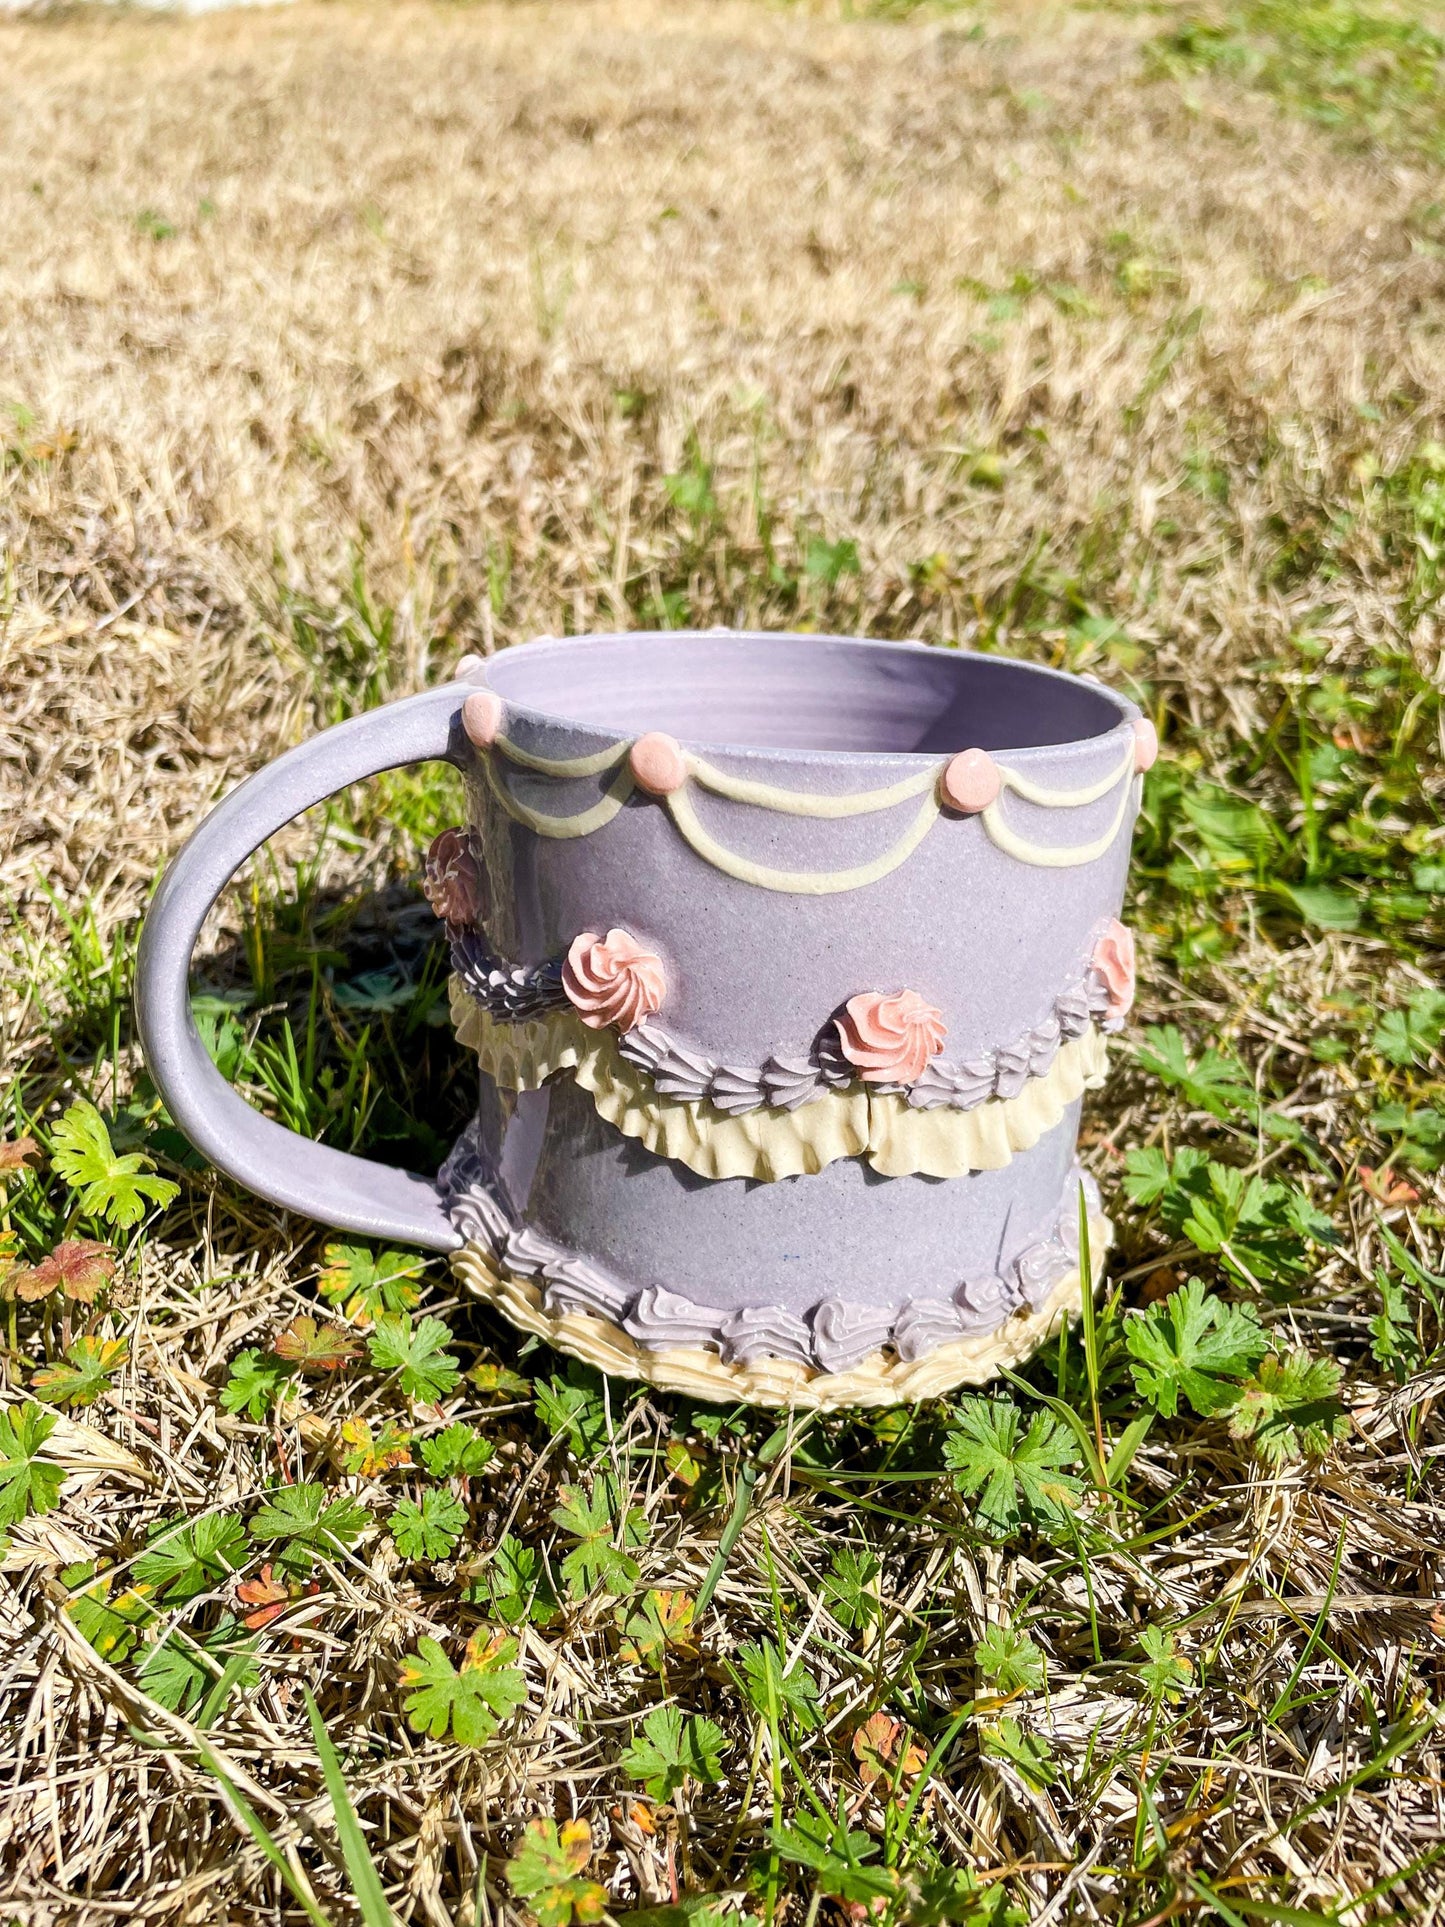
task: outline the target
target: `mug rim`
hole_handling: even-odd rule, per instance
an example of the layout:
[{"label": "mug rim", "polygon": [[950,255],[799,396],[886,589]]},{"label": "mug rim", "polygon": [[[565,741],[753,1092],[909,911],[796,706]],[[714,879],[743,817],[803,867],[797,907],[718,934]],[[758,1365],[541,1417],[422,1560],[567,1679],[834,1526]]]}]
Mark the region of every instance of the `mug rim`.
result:
[{"label": "mug rim", "polygon": [[[1016,657],[943,644],[811,631],[719,629],[591,631],[563,636],[544,635],[510,646],[482,660],[468,679],[494,692],[505,705],[508,718],[540,730],[561,730],[611,743],[634,733],[623,727],[600,723],[517,699],[492,681],[493,672],[511,657],[562,656],[608,643],[664,642],[668,644],[789,643],[826,646],[884,656],[986,665],[985,673],[1004,670],[1075,690],[1081,687],[1115,711],[1114,721],[1102,729],[1045,743],[991,745],[988,754],[1032,760],[1088,751],[1110,741],[1120,730],[1130,730],[1143,712],[1134,700],[1093,677]],[[902,768],[927,766],[973,745],[960,741],[950,749],[825,748],[737,742],[722,737],[679,733],[677,739],[685,749],[747,760],[828,765],[844,761],[885,764]]]}]

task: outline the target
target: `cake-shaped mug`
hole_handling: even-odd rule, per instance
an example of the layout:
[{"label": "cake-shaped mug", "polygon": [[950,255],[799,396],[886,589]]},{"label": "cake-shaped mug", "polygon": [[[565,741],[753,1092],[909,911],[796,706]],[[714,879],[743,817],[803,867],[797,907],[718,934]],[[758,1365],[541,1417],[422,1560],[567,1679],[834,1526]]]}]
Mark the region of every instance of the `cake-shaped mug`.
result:
[{"label": "cake-shaped mug", "polygon": [[[833,1407],[927,1397],[1017,1362],[1080,1304],[1080,1186],[1096,1265],[1109,1239],[1096,1192],[1075,1161],[1079,1108],[1133,999],[1134,941],[1119,919],[1142,775],[1157,749],[1152,727],[1129,701],[1088,680],[1001,658],[912,644],[801,635],[711,632],[547,638],[463,665],[455,681],[336,726],[250,777],[205,820],[163,878],[144,931],[136,992],[141,1036],[152,1074],[178,1124],[215,1164],[266,1198],[337,1227],[451,1253],[460,1278],[517,1324],[601,1368],[705,1398]],[[247,1106],[212,1066],[190,1015],[188,961],[209,908],[241,861],[299,812],[363,777],[426,758],[455,764],[467,788],[467,817],[427,853],[425,892],[447,931],[456,1036],[480,1064],[478,1113],[435,1179],[305,1141]]]}]

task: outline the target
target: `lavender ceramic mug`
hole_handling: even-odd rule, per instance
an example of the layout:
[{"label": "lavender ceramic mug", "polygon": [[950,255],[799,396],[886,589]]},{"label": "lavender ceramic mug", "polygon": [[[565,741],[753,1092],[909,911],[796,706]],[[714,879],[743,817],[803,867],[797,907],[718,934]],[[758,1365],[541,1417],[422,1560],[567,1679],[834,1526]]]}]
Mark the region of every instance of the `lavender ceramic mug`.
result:
[{"label": "lavender ceramic mug", "polygon": [[[176,1121],[215,1164],[270,1200],[342,1228],[452,1252],[461,1276],[520,1325],[607,1369],[705,1396],[837,1405],[927,1395],[1023,1356],[1079,1299],[1077,1143],[1080,1095],[1104,1073],[1104,1041],[1133,998],[1133,944],[1119,917],[1141,776],[1155,755],[1153,729],[1130,702],[1087,680],[995,657],[862,639],[716,633],[549,638],[464,667],[457,681],[337,726],[251,777],[206,819],[163,878],[142,941],[136,1005],[148,1064]],[[302,810],[366,775],[431,757],[452,762],[466,780],[468,822],[438,839],[428,859],[428,895],[449,929],[453,1020],[481,1066],[479,1112],[435,1181],[307,1142],[250,1109],[210,1064],[189,1011],[188,962],[207,910],[245,856]],[[1087,1182],[1097,1254],[1108,1235]]]}]

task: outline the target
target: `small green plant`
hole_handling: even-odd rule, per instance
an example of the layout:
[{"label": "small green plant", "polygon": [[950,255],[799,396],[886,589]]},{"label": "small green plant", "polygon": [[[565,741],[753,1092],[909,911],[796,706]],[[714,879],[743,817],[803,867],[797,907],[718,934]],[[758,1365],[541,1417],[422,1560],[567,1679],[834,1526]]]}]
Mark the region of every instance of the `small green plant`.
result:
[{"label": "small green plant", "polygon": [[621,1764],[628,1776],[640,1782],[651,1799],[669,1801],[690,1779],[711,1784],[721,1778],[721,1759],[727,1748],[726,1736],[712,1720],[696,1716],[686,1716],[673,1705],[657,1707],[644,1718],[641,1737],[635,1737],[622,1755]]},{"label": "small green plant", "polygon": [[16,1268],[7,1281],[11,1296],[25,1302],[40,1302],[58,1291],[67,1301],[85,1305],[93,1305],[116,1274],[115,1256],[110,1246],[100,1241],[66,1238],[34,1266]]},{"label": "small green plant", "polygon": [[0,1533],[31,1515],[42,1515],[54,1509],[65,1476],[63,1468],[46,1455],[43,1448],[58,1424],[55,1415],[45,1413],[39,1405],[28,1402],[19,1407],[0,1410]]},{"label": "small green plant", "polygon": [[461,1668],[454,1667],[438,1640],[423,1637],[416,1653],[403,1663],[401,1675],[407,1718],[414,1729],[439,1739],[450,1735],[457,1744],[472,1747],[483,1745],[496,1731],[499,1723],[526,1700],[526,1685],[521,1671],[511,1663],[517,1655],[516,1640],[480,1630],[469,1641]]},{"label": "small green plant", "polygon": [[773,1847],[781,1859],[804,1868],[815,1876],[816,1890],[820,1895],[865,1908],[872,1914],[878,1903],[891,1901],[901,1890],[901,1877],[893,1867],[869,1864],[879,1852],[878,1844],[862,1829],[850,1828],[844,1820],[813,1813],[801,1813],[791,1823],[775,1823],[770,1834]]},{"label": "small green plant", "polygon": [[534,1393],[538,1415],[551,1435],[563,1437],[572,1455],[584,1464],[596,1458],[606,1447],[609,1430],[605,1405],[592,1387],[573,1378],[566,1379],[555,1376],[536,1385]]},{"label": "small green plant", "polygon": [[95,1560],[64,1567],[59,1578],[71,1594],[64,1609],[74,1625],[100,1657],[117,1664],[125,1660],[136,1647],[144,1630],[154,1624],[156,1615],[144,1588],[130,1585],[116,1595],[111,1578],[98,1570]]},{"label": "small green plant", "polygon": [[128,1339],[122,1338],[110,1339],[95,1335],[81,1335],[66,1347],[62,1361],[36,1371],[31,1382],[33,1391],[50,1403],[78,1407],[90,1406],[111,1390],[113,1377],[125,1363],[129,1353]]},{"label": "small green plant", "polygon": [[341,1428],[343,1468],[348,1475],[369,1478],[381,1477],[390,1471],[412,1466],[413,1435],[393,1421],[383,1421],[375,1434],[365,1418],[353,1417],[344,1421]]},{"label": "small green plant", "polygon": [[494,1444],[470,1425],[457,1421],[421,1444],[420,1449],[423,1462],[429,1474],[439,1480],[462,1477],[474,1477],[486,1470],[495,1455]]},{"label": "small green plant", "polygon": [[974,1514],[989,1533],[1007,1534],[1026,1521],[1047,1527],[1057,1526],[1079,1499],[1079,1481],[1066,1469],[1078,1463],[1079,1448],[1069,1428],[1045,1412],[1035,1413],[1026,1426],[1016,1405],[1002,1400],[970,1396],[959,1404],[956,1421],[944,1438],[943,1455],[959,1491],[974,1501]]},{"label": "small green plant", "polygon": [[796,1655],[785,1664],[778,1646],[771,1638],[740,1645],[735,1659],[740,1670],[742,1690],[755,1711],[768,1720],[788,1718],[803,1732],[811,1731],[820,1724],[820,1693],[817,1683]]},{"label": "small green plant", "polygon": [[591,1828],[585,1820],[575,1819],[559,1824],[553,1819],[535,1819],[526,1824],[507,1864],[506,1877],[513,1896],[525,1905],[541,1927],[590,1927],[605,1917],[607,1896],[602,1884],[586,1875],[592,1852]]},{"label": "small green plant", "polygon": [[804,570],[807,577],[830,589],[835,588],[845,576],[858,576],[861,571],[858,547],[854,540],[845,538],[832,543],[820,535],[814,535],[807,540],[804,559]]},{"label": "small green plant", "polygon": [[879,1559],[870,1552],[842,1546],[833,1556],[829,1571],[823,1580],[823,1594],[832,1615],[845,1630],[852,1631],[871,1623],[879,1616],[880,1609],[877,1590],[881,1569]]},{"label": "small green plant", "polygon": [[719,503],[715,492],[713,467],[704,459],[696,435],[688,436],[685,465],[677,472],[664,476],[663,484],[668,500],[692,524],[695,533],[702,535],[719,514]]},{"label": "small green plant", "polygon": [[1283,1356],[1272,1354],[1261,1362],[1257,1374],[1244,1385],[1230,1419],[1231,1435],[1249,1441],[1254,1451],[1266,1464],[1278,1466],[1300,1457],[1323,1457],[1335,1441],[1349,1433],[1350,1423],[1338,1398],[1342,1374],[1338,1362],[1327,1358],[1316,1359],[1300,1349]]},{"label": "small green plant", "polygon": [[181,1518],[158,1524],[133,1569],[134,1583],[171,1605],[190,1600],[202,1593],[216,1589],[245,1564],[249,1553],[246,1533],[241,1522],[230,1513],[206,1514],[192,1520]]},{"label": "small green plant", "polygon": [[621,1595],[631,1591],[640,1577],[640,1569],[630,1551],[647,1543],[646,1514],[627,1503],[615,1479],[609,1475],[596,1477],[590,1491],[572,1485],[561,1489],[559,1503],[550,1515],[553,1521],[574,1543],[562,1560],[561,1572],[571,1598],[579,1601],[598,1591]]},{"label": "small green plant", "polygon": [[406,1398],[432,1404],[454,1390],[461,1376],[456,1357],[445,1349],[452,1334],[440,1319],[428,1315],[414,1324],[410,1313],[379,1315],[369,1339],[371,1365],[379,1371],[397,1373],[401,1391]]},{"label": "small green plant", "polygon": [[196,1636],[178,1627],[147,1651],[136,1672],[136,1682],[140,1689],[171,1712],[186,1713],[200,1708],[197,1724],[207,1726],[234,1692],[248,1690],[259,1682],[260,1674],[253,1658],[256,1640],[239,1638],[239,1623],[228,1614],[209,1632]]},{"label": "small green plant", "polygon": [[1140,1636],[1140,1644],[1145,1656],[1145,1663],[1138,1668],[1138,1675],[1147,1695],[1156,1703],[1178,1698],[1191,1681],[1193,1669],[1191,1663],[1178,1653],[1176,1636],[1172,1631],[1151,1626],[1144,1628]]},{"label": "small green plant", "polygon": [[1194,1280],[1123,1325],[1135,1388],[1165,1417],[1175,1417],[1182,1398],[1202,1417],[1229,1409],[1239,1400],[1239,1386],[1269,1349],[1269,1341],[1252,1309],[1232,1306],[1216,1296],[1207,1295],[1201,1282]]},{"label": "small green plant", "polygon": [[1042,1790],[1058,1779],[1058,1771],[1051,1757],[1047,1742],[1039,1735],[1028,1733],[1013,1718],[1005,1718],[979,1729],[982,1751],[1008,1761],[1031,1789]]},{"label": "small green plant", "polygon": [[156,1175],[153,1161],[140,1152],[117,1154],[104,1118],[94,1105],[82,1098],[73,1103],[55,1126],[50,1147],[55,1171],[76,1195],[78,1212],[123,1230],[139,1225],[149,1205],[162,1209],[179,1195],[179,1184]]},{"label": "small green plant", "polygon": [[1418,993],[1404,1008],[1387,1012],[1375,1027],[1370,1039],[1370,1047],[1390,1063],[1400,1067],[1423,1065],[1440,1046],[1445,1034],[1445,992],[1429,989]]},{"label": "small green plant", "polygon": [[1185,1146],[1170,1160],[1155,1146],[1131,1150],[1126,1156],[1126,1191],[1138,1205],[1156,1205],[1167,1228],[1190,1241],[1200,1253],[1217,1258],[1234,1277],[1250,1286],[1283,1283],[1303,1275],[1309,1268],[1308,1244],[1328,1245],[1336,1241],[1333,1227],[1301,1191],[1214,1161],[1196,1147]]},{"label": "small green plant", "polygon": [[328,1500],[324,1487],[314,1482],[279,1488],[250,1521],[249,1532],[252,1541],[276,1547],[272,1557],[283,1570],[304,1574],[310,1571],[316,1557],[336,1556],[352,1548],[370,1523],[370,1514],[356,1499],[346,1496]]},{"label": "small green plant", "polygon": [[360,1350],[358,1342],[341,1326],[335,1323],[320,1323],[310,1314],[297,1315],[273,1341],[272,1350],[275,1356],[302,1374],[327,1375],[343,1369],[354,1361]]},{"label": "small green plant", "polygon": [[1175,1025],[1147,1028],[1137,1056],[1142,1067],[1160,1079],[1168,1088],[1178,1091],[1188,1104],[1226,1121],[1240,1111],[1249,1112],[1257,1103],[1255,1092],[1238,1060],[1214,1049],[1206,1049],[1192,1063],[1183,1035]]},{"label": "small green plant", "polygon": [[419,1503],[408,1498],[401,1499],[393,1509],[390,1520],[390,1531],[399,1552],[407,1559],[433,1561],[450,1558],[467,1523],[466,1509],[449,1493],[435,1488],[424,1491]]},{"label": "small green plant", "polygon": [[644,1596],[640,1607],[632,1611],[620,1606],[616,1615],[621,1635],[620,1652],[625,1661],[642,1664],[659,1674],[665,1674],[669,1652],[680,1658],[695,1653],[695,1601],[688,1593],[670,1589],[650,1589]]},{"label": "small green plant", "polygon": [[1424,1352],[1418,1334],[1416,1313],[1407,1284],[1378,1267],[1375,1273],[1375,1282],[1381,1298],[1381,1309],[1370,1322],[1371,1353],[1377,1363],[1391,1372],[1398,1383],[1403,1383],[1412,1371],[1419,1369],[1424,1361]]},{"label": "small green plant", "polygon": [[980,1677],[999,1695],[1008,1698],[1020,1693],[1042,1689],[1046,1678],[1046,1667],[1043,1654],[1028,1634],[1003,1625],[990,1625],[975,1648],[975,1663]]},{"label": "small green plant", "polygon": [[543,1627],[556,1618],[559,1608],[547,1570],[538,1551],[510,1532],[503,1537],[478,1578],[471,1583],[466,1595],[470,1603],[481,1605],[506,1626],[515,1626],[526,1620]]},{"label": "small green plant", "polygon": [[220,1394],[221,1409],[228,1413],[243,1413],[254,1422],[261,1422],[280,1404],[292,1384],[295,1374],[287,1363],[271,1354],[247,1347],[239,1352],[230,1364],[227,1381]]},{"label": "small green plant", "polygon": [[367,1247],[333,1243],[326,1245],[316,1287],[322,1296],[350,1321],[363,1327],[374,1323],[382,1314],[401,1314],[414,1309],[420,1298],[419,1280],[427,1262],[414,1253],[389,1248],[374,1253]]}]

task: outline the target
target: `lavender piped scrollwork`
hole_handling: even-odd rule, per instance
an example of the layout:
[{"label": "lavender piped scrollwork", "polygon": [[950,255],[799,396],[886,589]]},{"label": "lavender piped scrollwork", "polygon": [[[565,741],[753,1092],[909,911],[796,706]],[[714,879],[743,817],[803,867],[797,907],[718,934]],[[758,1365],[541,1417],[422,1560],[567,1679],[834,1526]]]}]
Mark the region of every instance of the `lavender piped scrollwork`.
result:
[{"label": "lavender piped scrollwork", "polygon": [[[842,1053],[835,1022],[830,1018],[807,1055],[774,1053],[758,1067],[724,1064],[677,1041],[651,1017],[618,1037],[621,1056],[647,1076],[660,1096],[683,1103],[707,1103],[733,1117],[767,1108],[792,1111],[859,1082],[856,1068]],[[1062,1044],[1081,1036],[1093,1024],[1110,1033],[1123,1023],[1109,986],[1100,974],[1089,969],[1057,997],[1052,1012],[1012,1043],[957,1063],[935,1056],[911,1085],[870,1083],[875,1095],[903,1094],[911,1108],[971,1110],[993,1098],[1017,1097],[1029,1080],[1046,1074]],[[496,959],[476,929],[450,929],[452,964],[469,993],[494,1019],[521,1022],[568,1006],[558,960],[531,967],[510,967]]]},{"label": "lavender piped scrollwork", "polygon": [[998,1272],[962,1280],[950,1298],[914,1298],[895,1308],[867,1306],[830,1297],[802,1315],[779,1306],[748,1306],[725,1313],[658,1286],[631,1289],[598,1266],[525,1225],[516,1225],[497,1200],[496,1181],[472,1128],[461,1137],[438,1178],[454,1226],[468,1242],[484,1246],[507,1273],[535,1282],[549,1315],[587,1314],[618,1324],[642,1349],[660,1351],[699,1347],[716,1351],[726,1364],[748,1363],[763,1355],[831,1373],[848,1371],[874,1352],[889,1350],[910,1364],[957,1339],[996,1330],[1021,1306],[1037,1311],[1079,1259],[1077,1194],[1081,1183],[1091,1217],[1102,1208],[1096,1183],[1076,1165],[1065,1185],[1061,1211],[1052,1232],[1029,1245]]},{"label": "lavender piped scrollwork", "polygon": [[[731,1117],[766,1109],[796,1110],[832,1092],[864,1085],[876,1095],[903,1095],[911,1108],[971,1110],[993,1098],[1016,1098],[1031,1079],[1046,1075],[1061,1046],[1096,1025],[1106,1033],[1120,1029],[1133,998],[1133,936],[1115,919],[1100,927],[1078,975],[1054,1000],[1053,1008],[1023,1036],[957,1064],[936,1053],[946,1030],[940,1015],[910,991],[895,996],[861,993],[826,1021],[807,1053],[774,1053],[758,1067],[722,1063],[677,1040],[655,1018],[662,999],[662,964],[622,931],[576,939],[568,956],[529,966],[509,965],[494,954],[478,924],[487,892],[469,831],[455,829],[438,836],[427,858],[426,894],[447,925],[452,966],[468,992],[493,1020],[520,1023],[577,1005],[578,945],[586,946],[589,957],[628,945],[637,959],[623,959],[635,972],[645,966],[658,980],[646,996],[628,996],[629,1027],[618,1031],[621,1056],[648,1077],[661,1097],[686,1104],[708,1103]],[[595,997],[581,1016],[595,1026],[605,1013]],[[916,1050],[912,1039],[920,1028],[928,1032],[928,1048]],[[907,1070],[907,1081],[890,1081],[894,1064]]]}]

